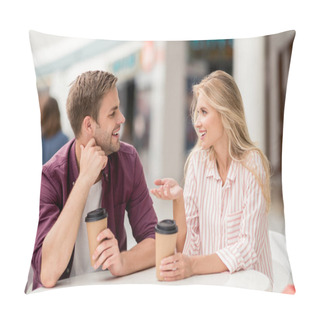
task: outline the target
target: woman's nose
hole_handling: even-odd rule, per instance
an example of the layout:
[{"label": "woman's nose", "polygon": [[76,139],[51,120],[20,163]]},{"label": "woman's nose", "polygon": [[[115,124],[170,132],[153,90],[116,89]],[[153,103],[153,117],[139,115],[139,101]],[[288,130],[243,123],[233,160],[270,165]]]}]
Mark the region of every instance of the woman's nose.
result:
[{"label": "woman's nose", "polygon": [[201,122],[199,118],[198,117],[195,123],[195,127],[197,128],[201,127]]}]

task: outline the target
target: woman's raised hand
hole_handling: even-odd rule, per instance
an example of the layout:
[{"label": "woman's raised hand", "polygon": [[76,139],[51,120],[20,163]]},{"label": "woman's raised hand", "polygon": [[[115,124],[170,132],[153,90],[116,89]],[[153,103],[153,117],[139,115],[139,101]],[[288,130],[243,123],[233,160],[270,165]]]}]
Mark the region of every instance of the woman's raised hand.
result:
[{"label": "woman's raised hand", "polygon": [[159,199],[168,200],[174,200],[178,199],[183,196],[183,190],[178,183],[174,179],[170,178],[165,178],[163,179],[158,179],[154,181],[155,185],[159,186],[158,187],[158,188],[152,189],[149,191]]}]

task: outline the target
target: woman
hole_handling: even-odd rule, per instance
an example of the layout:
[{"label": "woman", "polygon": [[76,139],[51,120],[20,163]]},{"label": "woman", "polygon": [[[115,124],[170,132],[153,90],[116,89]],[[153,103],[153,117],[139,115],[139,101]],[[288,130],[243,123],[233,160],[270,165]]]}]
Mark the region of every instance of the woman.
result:
[{"label": "woman", "polygon": [[166,281],[186,278],[196,274],[207,274],[227,271],[232,272],[249,269],[254,269],[267,275],[273,284],[273,277],[270,246],[268,235],[268,220],[267,213],[270,205],[269,162],[260,149],[255,146],[249,137],[241,95],[233,77],[222,71],[215,71],[203,79],[200,84],[193,86],[193,96],[192,111],[193,123],[198,136],[198,141],[187,159],[185,167],[185,189],[181,188],[175,180],[168,178],[154,181],[158,188],[150,190],[152,194],[162,199],[173,200],[173,215],[179,227],[179,232],[177,242],[177,254],[163,259],[161,265],[162,275]]},{"label": "woman", "polygon": [[57,101],[52,97],[48,97],[45,103],[41,109],[41,118],[42,140],[42,163],[45,164],[62,146],[68,142],[68,137],[63,133],[61,129],[60,118],[60,113]]}]

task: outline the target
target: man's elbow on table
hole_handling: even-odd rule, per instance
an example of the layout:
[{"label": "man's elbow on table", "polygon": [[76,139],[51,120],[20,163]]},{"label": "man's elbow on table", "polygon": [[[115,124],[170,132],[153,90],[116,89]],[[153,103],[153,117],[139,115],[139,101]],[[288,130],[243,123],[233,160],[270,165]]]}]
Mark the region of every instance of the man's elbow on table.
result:
[{"label": "man's elbow on table", "polygon": [[57,279],[53,277],[48,275],[44,275],[42,271],[40,277],[40,278],[42,285],[46,288],[51,288],[55,287],[56,283],[57,283]]}]

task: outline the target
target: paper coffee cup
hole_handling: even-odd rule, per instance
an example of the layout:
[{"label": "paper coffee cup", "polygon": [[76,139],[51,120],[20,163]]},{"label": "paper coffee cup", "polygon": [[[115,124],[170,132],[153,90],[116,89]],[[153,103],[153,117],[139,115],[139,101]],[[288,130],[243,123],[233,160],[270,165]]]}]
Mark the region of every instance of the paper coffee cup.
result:
[{"label": "paper coffee cup", "polygon": [[178,228],[174,220],[167,219],[161,221],[157,224],[155,228],[156,234],[155,233],[156,245],[156,273],[157,279],[161,281],[163,279],[160,275],[160,268],[161,260],[167,257],[175,254],[177,236]]},{"label": "paper coffee cup", "polygon": [[85,219],[86,224],[87,228],[87,232],[89,245],[90,255],[91,265],[94,266],[95,260],[92,260],[92,256],[94,252],[99,244],[98,240],[97,242],[97,237],[100,232],[107,228],[107,222],[108,214],[104,208],[99,208],[95,210],[88,213]]}]

